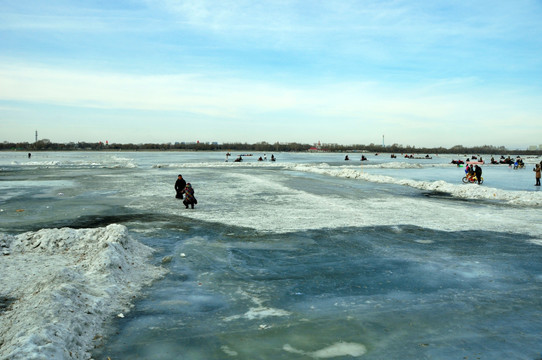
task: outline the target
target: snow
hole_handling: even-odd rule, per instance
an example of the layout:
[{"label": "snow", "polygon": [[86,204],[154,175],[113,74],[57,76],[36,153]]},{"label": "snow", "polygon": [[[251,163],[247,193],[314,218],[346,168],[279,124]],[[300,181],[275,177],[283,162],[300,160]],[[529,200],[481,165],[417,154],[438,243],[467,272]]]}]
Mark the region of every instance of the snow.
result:
[{"label": "snow", "polygon": [[357,343],[353,343],[339,342],[325,348],[312,352],[308,352],[300,350],[293,348],[290,344],[285,344],[282,349],[293,354],[300,354],[314,358],[314,359],[331,358],[349,355],[349,356],[356,357],[364,355],[367,351],[365,346]]},{"label": "snow", "polygon": [[0,316],[0,359],[88,359],[93,346],[103,335],[104,323],[110,318],[129,311],[131,301],[143,286],[162,276],[166,270],[149,263],[149,257],[154,250],[133,240],[124,226],[114,224],[103,228],[89,229],[44,229],[15,236],[0,234],[0,244],[4,253],[0,262],[2,281],[0,285],[0,298],[12,302]]},{"label": "snow", "polygon": [[[449,164],[450,159],[442,157],[418,161],[369,156],[370,162],[342,161],[344,154],[278,154],[276,163],[258,162],[253,158],[241,163],[225,162],[222,153],[126,153],[76,153],[37,153],[30,159],[11,153],[0,153],[0,168],[5,167],[5,175],[0,187],[1,225],[18,235],[0,234],[0,359],[89,359],[93,347],[103,344],[107,335],[105,328],[129,313],[133,302],[143,287],[164,275],[165,269],[150,263],[152,249],[135,241],[123,225],[114,225],[92,229],[50,229],[21,233],[31,229],[76,224],[79,217],[115,217],[119,208],[142,214],[162,215],[164,228],[172,218],[179,218],[179,231],[183,231],[188,221],[206,226],[212,238],[212,224],[224,224],[277,236],[268,242],[236,240],[236,232],[227,234],[236,249],[296,251],[314,247],[316,241],[303,235],[303,231],[391,226],[400,234],[405,226],[454,232],[513,233],[520,240],[542,247],[539,209],[542,204],[542,192],[533,186],[534,176],[530,168],[516,171],[507,166],[484,166],[485,184],[461,184],[464,169]],[[239,321],[253,321],[262,330],[273,328],[276,321],[293,317],[297,314],[287,306],[270,302],[268,297],[248,291],[236,295],[245,304],[221,319],[234,325]],[[456,277],[461,281],[480,279],[484,284],[501,277],[490,264],[453,257],[434,251],[436,258],[417,263],[421,274],[434,273],[446,278]],[[372,347],[370,341],[344,342],[338,337],[309,345],[288,339],[281,351],[317,359],[345,356],[363,356]],[[195,186],[200,203],[194,211],[183,209],[173,195],[173,184],[177,174],[185,173]],[[227,250],[231,243],[212,242],[199,234],[185,239],[177,255],[164,258],[163,265],[171,269],[180,256],[185,262],[193,257],[192,248],[210,247]],[[212,295],[160,299],[160,306],[192,302],[205,307]],[[415,249],[438,247],[440,239],[399,236],[418,245]],[[227,356],[239,356],[233,342],[221,348]],[[129,231],[155,232],[158,222],[152,221],[147,228],[136,228]],[[294,234],[295,241],[283,241],[290,232]],[[212,282],[202,280],[208,292]],[[541,159],[527,159],[527,164]],[[533,279],[540,281],[540,275],[533,275]],[[40,176],[33,177],[36,168]],[[161,349],[163,342],[154,345]]]},{"label": "snow", "polygon": [[449,183],[441,180],[437,181],[418,181],[410,179],[398,179],[391,176],[377,175],[371,174],[355,169],[351,169],[333,168],[325,166],[315,166],[303,164],[297,164],[290,167],[292,170],[310,172],[330,176],[357,179],[372,182],[394,184],[408,186],[422,190],[446,193],[458,198],[471,199],[499,200],[504,201],[511,205],[532,206],[538,206],[542,205],[542,192],[524,191],[509,191],[485,186],[481,187],[474,184],[462,184],[458,185]]}]

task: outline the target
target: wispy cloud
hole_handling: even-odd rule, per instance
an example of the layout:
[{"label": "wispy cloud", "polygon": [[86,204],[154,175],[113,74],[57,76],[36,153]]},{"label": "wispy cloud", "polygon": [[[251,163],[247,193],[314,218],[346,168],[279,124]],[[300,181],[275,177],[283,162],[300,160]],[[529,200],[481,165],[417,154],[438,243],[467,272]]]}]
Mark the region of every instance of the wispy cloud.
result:
[{"label": "wispy cloud", "polygon": [[[384,119],[393,116],[424,118],[431,122],[435,119],[442,119],[451,113],[468,113],[473,107],[490,109],[490,101],[478,99],[468,100],[487,90],[483,88],[460,92],[461,85],[474,83],[474,79],[460,79],[442,80],[422,86],[399,87],[384,83],[351,81],[347,82],[321,83],[316,88],[235,78],[222,74],[131,75],[118,73],[73,71],[54,68],[30,66],[11,66],[3,63],[0,72],[0,100],[37,103],[53,103],[59,105],[89,108],[164,111],[179,111],[208,116],[237,118],[282,111],[294,111],[304,117],[355,119],[361,116]],[[493,90],[492,96],[500,96],[501,91]],[[515,94],[518,98],[526,94]]]},{"label": "wispy cloud", "polygon": [[78,109],[73,119],[90,119],[96,112],[113,114],[142,112],[137,119],[142,124],[150,119],[142,114],[168,113],[205,121],[208,129],[216,129],[225,119],[246,131],[257,135],[268,123],[283,124],[281,134],[299,131],[291,136],[329,134],[329,122],[348,129],[348,134],[334,128],[338,142],[356,132],[377,134],[388,129],[416,138],[439,135],[432,128],[446,129],[449,134],[457,128],[462,140],[464,128],[476,135],[490,129],[492,134],[509,133],[509,123],[518,121],[535,130],[542,112],[542,60],[539,50],[542,46],[542,4],[531,0],[515,2],[470,2],[386,0],[305,1],[297,0],[264,1],[234,0],[215,1],[153,0],[82,3],[64,0],[30,1],[7,2],[0,14],[0,45],[3,50],[0,60],[0,111],[16,119],[17,104],[30,104],[32,108],[49,107]]},{"label": "wispy cloud", "polygon": [[142,32],[160,28],[161,19],[150,17],[148,13],[138,8],[130,8],[116,7],[106,8],[87,6],[79,6],[75,3],[69,2],[60,5],[57,1],[40,2],[28,1],[9,8],[4,8],[0,15],[0,31],[37,31],[51,33],[72,32],[95,33],[113,33],[127,31]]}]

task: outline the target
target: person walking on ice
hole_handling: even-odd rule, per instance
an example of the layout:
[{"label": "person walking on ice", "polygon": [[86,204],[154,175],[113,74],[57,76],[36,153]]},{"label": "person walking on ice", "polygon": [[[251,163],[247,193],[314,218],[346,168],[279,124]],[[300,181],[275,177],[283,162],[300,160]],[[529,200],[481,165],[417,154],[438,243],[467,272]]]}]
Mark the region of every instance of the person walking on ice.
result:
[{"label": "person walking on ice", "polygon": [[194,190],[191,185],[190,183],[187,183],[185,188],[184,190],[185,198],[183,201],[183,203],[188,210],[189,204],[193,210],[196,203],[197,205],[197,201],[194,195]]}]

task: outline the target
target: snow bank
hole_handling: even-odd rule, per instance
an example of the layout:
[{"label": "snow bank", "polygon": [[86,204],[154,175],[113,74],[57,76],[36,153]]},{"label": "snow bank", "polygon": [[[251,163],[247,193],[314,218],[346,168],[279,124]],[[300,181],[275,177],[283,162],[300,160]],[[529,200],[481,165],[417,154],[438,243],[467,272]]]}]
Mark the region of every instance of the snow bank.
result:
[{"label": "snow bank", "polygon": [[104,323],[113,316],[129,310],[130,303],[141,288],[164,274],[165,270],[150,264],[148,258],[154,250],[130,238],[125,226],[113,224],[103,228],[91,229],[44,229],[13,236],[0,233],[0,244],[3,254],[0,260],[0,271],[2,278],[0,285],[0,301],[9,300],[10,306],[1,307],[0,326],[0,359],[88,359],[92,348],[101,337]]},{"label": "snow bank", "polygon": [[368,174],[358,170],[350,169],[339,169],[330,167],[303,165],[295,165],[291,167],[292,170],[316,173],[331,176],[358,179],[371,182],[404,185],[423,190],[446,193],[458,198],[494,200],[503,201],[511,205],[528,206],[542,206],[542,193],[529,191],[512,191],[486,187],[473,184],[465,184],[457,185],[448,183],[444,181],[421,181],[406,179],[397,179],[393,177],[381,175]]},{"label": "snow bank", "polygon": [[138,166],[134,163],[133,159],[126,158],[115,156],[108,156],[95,159],[96,161],[88,159],[71,160],[73,159],[51,160],[35,160],[11,161],[10,165],[14,166],[29,167],[42,167],[44,168],[61,167],[69,168],[78,167],[113,168],[137,168]]},{"label": "snow bank", "polygon": [[255,160],[239,162],[235,162],[232,160],[228,161],[208,162],[182,163],[168,163],[170,164],[163,163],[159,164],[155,164],[150,167],[155,168],[221,168],[244,167],[283,167],[286,165],[284,163],[280,163],[267,161],[259,161]]},{"label": "snow bank", "polygon": [[331,165],[326,162],[310,164],[299,164],[288,162],[284,162],[258,161],[254,159],[248,160],[241,162],[234,162],[232,158],[228,161],[205,162],[183,163],[167,163],[153,164],[150,168],[221,168],[244,167],[269,167],[274,168],[281,167],[287,169],[294,170],[298,167],[310,168],[311,167],[320,167],[334,169],[350,169],[363,167],[364,168],[402,169],[418,169],[440,167],[458,167],[453,164],[432,163],[426,164],[403,162],[370,163],[347,163],[341,166]]}]

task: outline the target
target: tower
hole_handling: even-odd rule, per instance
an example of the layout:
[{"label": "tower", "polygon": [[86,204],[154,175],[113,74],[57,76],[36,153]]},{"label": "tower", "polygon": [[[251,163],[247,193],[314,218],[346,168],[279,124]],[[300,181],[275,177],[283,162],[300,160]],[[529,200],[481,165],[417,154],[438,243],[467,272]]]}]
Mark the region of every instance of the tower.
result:
[{"label": "tower", "polygon": [[383,134],[382,137],[382,146],[385,147],[384,136]]},{"label": "tower", "polygon": [[35,142],[39,141],[38,140],[38,132],[36,129],[35,134]]}]

